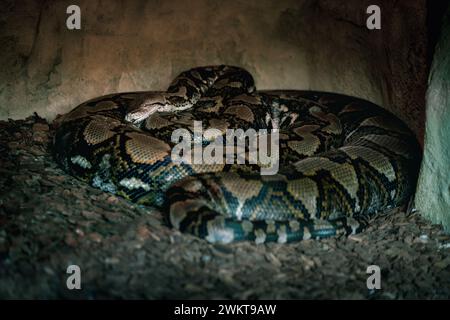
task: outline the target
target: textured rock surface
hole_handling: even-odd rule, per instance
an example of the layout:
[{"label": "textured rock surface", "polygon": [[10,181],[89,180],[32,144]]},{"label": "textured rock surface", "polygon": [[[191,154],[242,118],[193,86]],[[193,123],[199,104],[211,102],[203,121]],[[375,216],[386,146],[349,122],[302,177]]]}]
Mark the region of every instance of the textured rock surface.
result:
[{"label": "textured rock surface", "polygon": [[69,1],[21,1],[3,0],[0,5],[0,43],[2,47],[0,85],[0,118],[23,118],[35,111],[50,120],[58,113],[64,113],[88,98],[116,91],[164,89],[175,75],[182,70],[198,65],[228,63],[246,67],[255,75],[258,88],[313,89],[338,92],[365,98],[386,107],[405,120],[421,140],[422,135],[425,88],[427,76],[425,22],[425,0],[409,1],[377,1],[381,8],[381,30],[370,31],[366,27],[366,10],[371,1],[297,0],[273,1],[269,0],[191,1],[178,0],[168,1],[153,0],[117,1],[78,1],[82,14],[81,30],[68,30],[65,23]]},{"label": "textured rock surface", "polygon": [[[441,226],[431,224],[417,214],[408,215],[401,211],[396,210],[374,220],[366,231],[354,236],[287,244],[272,243],[260,245],[250,242],[236,243],[228,245],[216,245],[167,227],[160,211],[149,207],[143,207],[93,188],[63,172],[52,159],[49,147],[54,131],[43,119],[32,117],[24,120],[0,122],[0,261],[0,298],[96,298],[267,299],[333,299],[337,298],[356,299],[450,299],[450,235],[444,233]],[[66,267],[76,263],[81,269],[81,290],[68,290]],[[381,290],[368,290],[366,268],[374,264],[381,267]]]},{"label": "textured rock surface", "polygon": [[425,216],[430,218],[433,222],[441,223],[445,226],[446,230],[450,231],[450,116],[450,6],[444,19],[440,39],[436,48],[430,76],[430,82],[427,94],[425,149],[415,201],[417,207]]}]

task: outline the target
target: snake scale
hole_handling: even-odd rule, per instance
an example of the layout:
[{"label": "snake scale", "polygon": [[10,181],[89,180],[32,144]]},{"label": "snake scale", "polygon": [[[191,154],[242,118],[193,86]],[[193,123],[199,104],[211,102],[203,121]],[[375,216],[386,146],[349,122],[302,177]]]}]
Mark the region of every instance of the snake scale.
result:
[{"label": "snake scale", "polygon": [[[368,226],[369,220],[379,212],[406,203],[414,190],[420,159],[420,149],[412,133],[400,120],[381,108],[365,100],[338,94],[312,91],[278,90],[257,91],[251,74],[240,67],[221,65],[192,68],[177,76],[166,91],[118,93],[97,98],[81,104],[59,120],[54,140],[54,153],[56,161],[69,173],[93,186],[128,199],[139,204],[161,207],[170,225],[184,232],[189,232],[212,242],[228,243],[239,240],[251,240],[257,243],[276,241],[280,243],[358,233]],[[183,128],[193,133],[193,120],[202,120],[202,129],[215,128],[223,134],[230,128],[279,130],[279,172],[273,175],[261,175],[258,164],[235,164],[219,163],[202,164],[176,163],[172,160],[171,151],[175,144],[170,138],[175,129]],[[208,145],[208,140],[199,142],[193,142]]]}]

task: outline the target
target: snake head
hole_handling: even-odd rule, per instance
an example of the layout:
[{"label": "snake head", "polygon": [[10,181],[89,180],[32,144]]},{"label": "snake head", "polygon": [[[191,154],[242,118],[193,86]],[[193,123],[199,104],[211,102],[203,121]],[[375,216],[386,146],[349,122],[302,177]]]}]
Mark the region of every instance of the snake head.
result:
[{"label": "snake head", "polygon": [[151,92],[144,94],[135,100],[130,106],[125,117],[126,121],[136,124],[141,122],[147,118],[152,114],[156,112],[162,112],[171,111],[174,107],[166,98],[166,92]]}]

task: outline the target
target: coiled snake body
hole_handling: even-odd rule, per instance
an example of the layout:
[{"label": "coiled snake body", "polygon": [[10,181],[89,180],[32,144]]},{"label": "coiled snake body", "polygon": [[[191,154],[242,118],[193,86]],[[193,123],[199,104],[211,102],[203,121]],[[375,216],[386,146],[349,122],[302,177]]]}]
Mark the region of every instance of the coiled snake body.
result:
[{"label": "coiled snake body", "polygon": [[[321,238],[358,232],[367,226],[368,219],[380,211],[406,203],[413,190],[417,175],[420,154],[416,140],[406,126],[391,114],[364,100],[337,94],[309,91],[256,91],[252,76],[242,68],[221,65],[195,68],[182,73],[175,79],[166,92],[141,92],[113,94],[85,102],[63,117],[55,134],[54,151],[56,160],[66,171],[98,188],[124,197],[139,204],[163,207],[172,226],[214,242],[226,243],[237,240],[276,241],[281,243],[312,238]],[[173,129],[183,128],[193,132],[193,120],[202,120],[203,129],[214,128],[225,134],[226,129],[279,129],[279,172],[274,175],[261,175],[257,164],[203,164],[175,163],[171,157]]]}]

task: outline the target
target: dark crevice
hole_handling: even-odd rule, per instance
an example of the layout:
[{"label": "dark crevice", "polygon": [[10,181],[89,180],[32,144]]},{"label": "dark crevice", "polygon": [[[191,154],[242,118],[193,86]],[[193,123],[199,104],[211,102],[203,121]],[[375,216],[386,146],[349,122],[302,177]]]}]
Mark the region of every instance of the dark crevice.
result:
[{"label": "dark crevice", "polygon": [[443,19],[447,8],[449,6],[449,2],[445,1],[427,0],[427,26],[428,36],[427,34],[428,42],[427,59],[428,63],[428,67],[430,68],[434,53],[436,45],[438,41],[441,32]]}]

